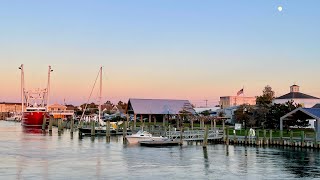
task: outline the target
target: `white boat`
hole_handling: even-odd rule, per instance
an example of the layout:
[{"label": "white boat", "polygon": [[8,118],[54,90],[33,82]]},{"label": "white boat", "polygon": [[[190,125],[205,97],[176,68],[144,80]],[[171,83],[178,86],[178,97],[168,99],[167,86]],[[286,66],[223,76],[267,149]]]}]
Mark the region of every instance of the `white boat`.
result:
[{"label": "white boat", "polygon": [[140,142],[138,141],[154,140],[154,141],[166,139],[165,137],[159,136],[161,137],[156,137],[152,136],[152,134],[146,131],[141,131],[141,130],[136,133],[131,135],[127,135],[126,138],[129,144],[137,144]]},{"label": "white boat", "polygon": [[6,121],[19,121],[20,122],[22,118],[21,114],[13,114],[15,115],[6,118]]}]

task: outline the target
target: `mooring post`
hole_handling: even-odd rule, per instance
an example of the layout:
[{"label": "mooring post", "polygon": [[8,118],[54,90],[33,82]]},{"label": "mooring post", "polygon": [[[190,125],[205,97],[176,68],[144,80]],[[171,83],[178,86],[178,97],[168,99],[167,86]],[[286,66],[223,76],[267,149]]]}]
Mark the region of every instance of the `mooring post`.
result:
[{"label": "mooring post", "polygon": [[125,120],[123,128],[123,144],[126,144],[126,140],[127,128],[127,123]]},{"label": "mooring post", "polygon": [[118,125],[119,122],[117,120],[116,125],[116,134],[118,134],[119,130],[119,123]]},{"label": "mooring post", "polygon": [[222,119],[222,123],[223,135],[223,142],[225,142],[226,135],[225,130],[225,123],[224,119]]},{"label": "mooring post", "polygon": [[229,144],[229,126],[227,124],[226,129],[226,142],[225,142],[228,146]]},{"label": "mooring post", "polygon": [[244,132],[245,134],[244,133],[245,137],[244,143],[247,145],[248,144],[248,140],[247,135],[248,137],[248,132],[246,128]]},{"label": "mooring post", "polygon": [[269,144],[273,144],[272,135],[272,130],[270,130],[269,134],[270,132],[270,137]]},{"label": "mooring post", "polygon": [[266,129],[264,129],[263,132],[263,145],[266,145],[267,143]]},{"label": "mooring post", "polygon": [[46,120],[47,122],[46,117],[46,115],[44,113],[43,117],[42,130],[45,130],[46,126]]},{"label": "mooring post", "polygon": [[93,120],[91,120],[91,135],[92,137],[95,136],[95,121]]},{"label": "mooring post", "polygon": [[304,131],[301,131],[301,147],[304,147],[305,142],[304,144],[305,135]]},{"label": "mooring post", "polygon": [[259,145],[259,130],[256,130],[256,145]]},{"label": "mooring post", "polygon": [[61,119],[56,120],[58,121],[58,132],[61,132],[61,128],[62,130],[61,125]]},{"label": "mooring post", "polygon": [[207,125],[205,127],[204,139],[203,142],[203,148],[206,148],[207,147],[208,135],[209,129]]},{"label": "mooring post", "polygon": [[291,129],[290,134],[290,145],[293,146],[293,131]]},{"label": "mooring post", "polygon": [[234,134],[234,141],[233,139],[235,145],[237,142],[236,134],[236,130],[235,129],[233,130]]},{"label": "mooring post", "polygon": [[106,126],[106,142],[108,142],[109,144],[110,140],[110,120],[108,120]]},{"label": "mooring post", "polygon": [[74,128],[74,120],[75,119],[71,118],[70,131],[71,134],[73,134]]},{"label": "mooring post", "polygon": [[51,131],[52,132],[53,119],[51,118],[54,118],[50,116],[49,119],[49,128],[48,126],[49,132]]},{"label": "mooring post", "polygon": [[184,126],[180,127],[180,146],[184,145],[183,144],[183,127]]}]

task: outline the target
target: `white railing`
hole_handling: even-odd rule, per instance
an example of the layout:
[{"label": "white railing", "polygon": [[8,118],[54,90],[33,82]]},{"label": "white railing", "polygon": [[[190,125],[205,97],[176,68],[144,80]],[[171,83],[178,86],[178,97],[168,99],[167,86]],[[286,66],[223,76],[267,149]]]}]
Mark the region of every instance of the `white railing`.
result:
[{"label": "white railing", "polygon": [[[191,131],[184,131],[182,134],[182,139],[185,140],[203,140],[204,138],[205,130],[195,130]],[[223,130],[216,129],[214,130],[209,130],[208,133],[208,139],[219,139],[223,137]],[[168,131],[167,133],[166,131],[166,136],[171,139],[179,139],[181,134],[181,132],[179,131]]]}]

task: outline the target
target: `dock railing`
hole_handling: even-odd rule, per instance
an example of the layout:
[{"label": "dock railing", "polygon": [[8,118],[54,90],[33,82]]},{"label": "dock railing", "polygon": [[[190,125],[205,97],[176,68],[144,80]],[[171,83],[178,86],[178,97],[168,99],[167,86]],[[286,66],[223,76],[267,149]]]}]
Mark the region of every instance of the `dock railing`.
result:
[{"label": "dock railing", "polygon": [[[187,131],[184,131],[182,134],[182,139],[187,141],[191,141],[202,140],[204,139],[205,131],[206,130],[191,130]],[[209,130],[208,135],[208,139],[219,139],[223,138],[223,130],[219,129],[215,129],[213,130]],[[168,131],[167,133],[166,131],[166,136],[170,139],[171,139],[175,140],[180,138],[181,134],[181,132],[179,131]]]}]

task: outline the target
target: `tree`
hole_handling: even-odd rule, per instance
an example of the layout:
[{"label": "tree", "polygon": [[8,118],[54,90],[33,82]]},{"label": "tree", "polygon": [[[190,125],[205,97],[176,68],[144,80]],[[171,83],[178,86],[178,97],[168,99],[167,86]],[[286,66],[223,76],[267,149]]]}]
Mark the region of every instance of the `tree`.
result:
[{"label": "tree", "polygon": [[254,109],[253,106],[245,104],[244,105],[240,105],[238,109],[234,112],[235,116],[236,122],[243,124],[244,124],[246,130],[247,125],[248,126],[253,126],[257,123],[256,122],[253,116]]},{"label": "tree", "polygon": [[210,111],[208,110],[204,110],[206,111],[203,111],[199,114],[202,114],[204,116],[209,116],[210,115]]},{"label": "tree", "polygon": [[256,104],[259,105],[269,105],[271,104],[273,99],[274,99],[274,95],[275,93],[269,85],[265,86],[265,87],[263,91],[263,94],[261,96],[257,96],[256,99]]},{"label": "tree", "polygon": [[271,87],[268,85],[266,86],[265,86],[263,90],[263,94],[261,96],[257,96],[256,99],[256,107],[253,112],[256,125],[258,126],[262,126],[264,128],[267,121],[267,114],[270,110],[271,105],[274,98],[274,94],[275,94]]},{"label": "tree", "polygon": [[[292,101],[289,101],[283,104],[274,104],[270,107],[270,111],[267,113],[267,117],[268,121],[266,121],[266,124],[265,124],[267,128],[274,129],[278,128],[280,125],[280,118],[286,114],[302,106],[300,104],[296,104]],[[288,126],[296,126],[294,125],[301,126],[307,126],[307,121],[302,119],[303,118],[297,118],[295,119],[291,119],[287,121],[285,121],[287,127]]]},{"label": "tree", "polygon": [[127,105],[129,104],[122,102],[121,99],[118,103],[118,106],[120,106],[122,110],[126,110],[127,109]]}]

